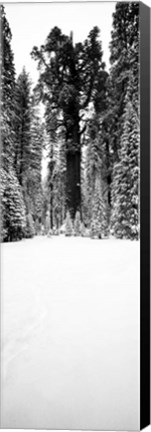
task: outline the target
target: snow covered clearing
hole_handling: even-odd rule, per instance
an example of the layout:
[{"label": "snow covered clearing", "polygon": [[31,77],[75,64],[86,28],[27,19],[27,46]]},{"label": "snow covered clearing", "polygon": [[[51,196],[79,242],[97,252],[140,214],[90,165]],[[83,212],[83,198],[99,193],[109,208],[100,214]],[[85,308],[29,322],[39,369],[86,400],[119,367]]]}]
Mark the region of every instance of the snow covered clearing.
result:
[{"label": "snow covered clearing", "polygon": [[39,237],[14,243],[2,244],[1,251],[2,282],[1,280],[2,341],[2,428],[83,429],[139,430],[139,259],[139,241],[93,240],[86,238],[66,238],[62,237]]}]

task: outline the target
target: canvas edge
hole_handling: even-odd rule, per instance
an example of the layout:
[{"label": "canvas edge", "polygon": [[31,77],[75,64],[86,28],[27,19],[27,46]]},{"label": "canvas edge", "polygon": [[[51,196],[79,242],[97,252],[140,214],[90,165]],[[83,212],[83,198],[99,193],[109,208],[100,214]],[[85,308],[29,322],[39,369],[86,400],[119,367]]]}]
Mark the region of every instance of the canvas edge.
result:
[{"label": "canvas edge", "polygon": [[140,428],[141,430],[150,424],[150,8],[140,1],[140,174],[140,225],[141,229],[140,244]]}]

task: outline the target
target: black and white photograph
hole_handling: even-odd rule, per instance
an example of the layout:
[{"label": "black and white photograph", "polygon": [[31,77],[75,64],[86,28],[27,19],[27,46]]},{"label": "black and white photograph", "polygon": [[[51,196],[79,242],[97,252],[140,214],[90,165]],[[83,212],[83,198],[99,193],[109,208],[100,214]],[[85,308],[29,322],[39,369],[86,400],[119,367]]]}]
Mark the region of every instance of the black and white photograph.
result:
[{"label": "black and white photograph", "polygon": [[139,2],[73,2],[29,3],[5,3],[0,5],[1,35],[1,164],[0,168],[1,238],[1,424],[2,429],[139,430],[140,424],[140,209],[140,57]]}]

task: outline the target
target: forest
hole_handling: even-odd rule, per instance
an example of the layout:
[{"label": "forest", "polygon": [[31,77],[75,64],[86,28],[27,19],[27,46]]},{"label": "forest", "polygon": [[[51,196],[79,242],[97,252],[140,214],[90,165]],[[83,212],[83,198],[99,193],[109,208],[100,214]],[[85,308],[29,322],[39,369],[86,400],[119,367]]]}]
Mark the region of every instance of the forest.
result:
[{"label": "forest", "polygon": [[[0,54],[1,58],[1,165],[0,169],[1,183],[0,191],[1,207],[1,242],[10,242],[32,237],[36,235],[45,235],[49,236],[63,234],[103,239],[112,237],[135,240],[139,239],[139,153],[140,131],[139,106],[139,3],[120,3],[116,4],[113,17],[110,47],[110,69],[107,73],[103,57],[102,44],[100,38],[100,28],[93,27],[84,41],[74,43],[74,34],[66,35],[57,27],[52,28],[46,39],[40,47],[31,47],[31,56],[36,63],[39,73],[39,80],[33,89],[31,85],[30,75],[24,66],[20,75],[16,77],[14,54],[11,46],[12,34],[5,12],[5,8],[1,5],[1,23],[2,33]],[[44,151],[47,155],[48,164],[46,177],[42,179],[42,167]],[[41,114],[41,104],[44,108],[44,115]]]}]

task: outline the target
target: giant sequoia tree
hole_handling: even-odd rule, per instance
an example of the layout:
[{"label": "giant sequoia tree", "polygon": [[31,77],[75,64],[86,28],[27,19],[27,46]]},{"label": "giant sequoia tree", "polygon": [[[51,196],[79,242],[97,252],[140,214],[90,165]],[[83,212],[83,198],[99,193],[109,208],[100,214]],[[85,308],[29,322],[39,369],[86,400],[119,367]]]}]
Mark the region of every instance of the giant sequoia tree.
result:
[{"label": "giant sequoia tree", "polygon": [[39,83],[37,87],[37,93],[46,105],[46,110],[53,112],[56,117],[57,123],[56,128],[63,127],[66,146],[66,159],[67,165],[66,188],[66,202],[67,208],[70,212],[73,218],[77,210],[81,210],[81,174],[80,170],[81,158],[81,140],[82,134],[86,128],[86,118],[85,114],[89,104],[93,102],[98,103],[97,99],[98,95],[104,87],[107,75],[104,69],[105,66],[102,60],[102,50],[101,43],[99,39],[99,30],[96,26],[90,32],[86,40],[82,43],[78,43],[74,44],[72,34],[69,36],[64,35],[59,28],[54,27],[49,34],[45,43],[40,49],[34,47],[32,53],[32,57],[38,61],[38,67],[40,71]]}]

